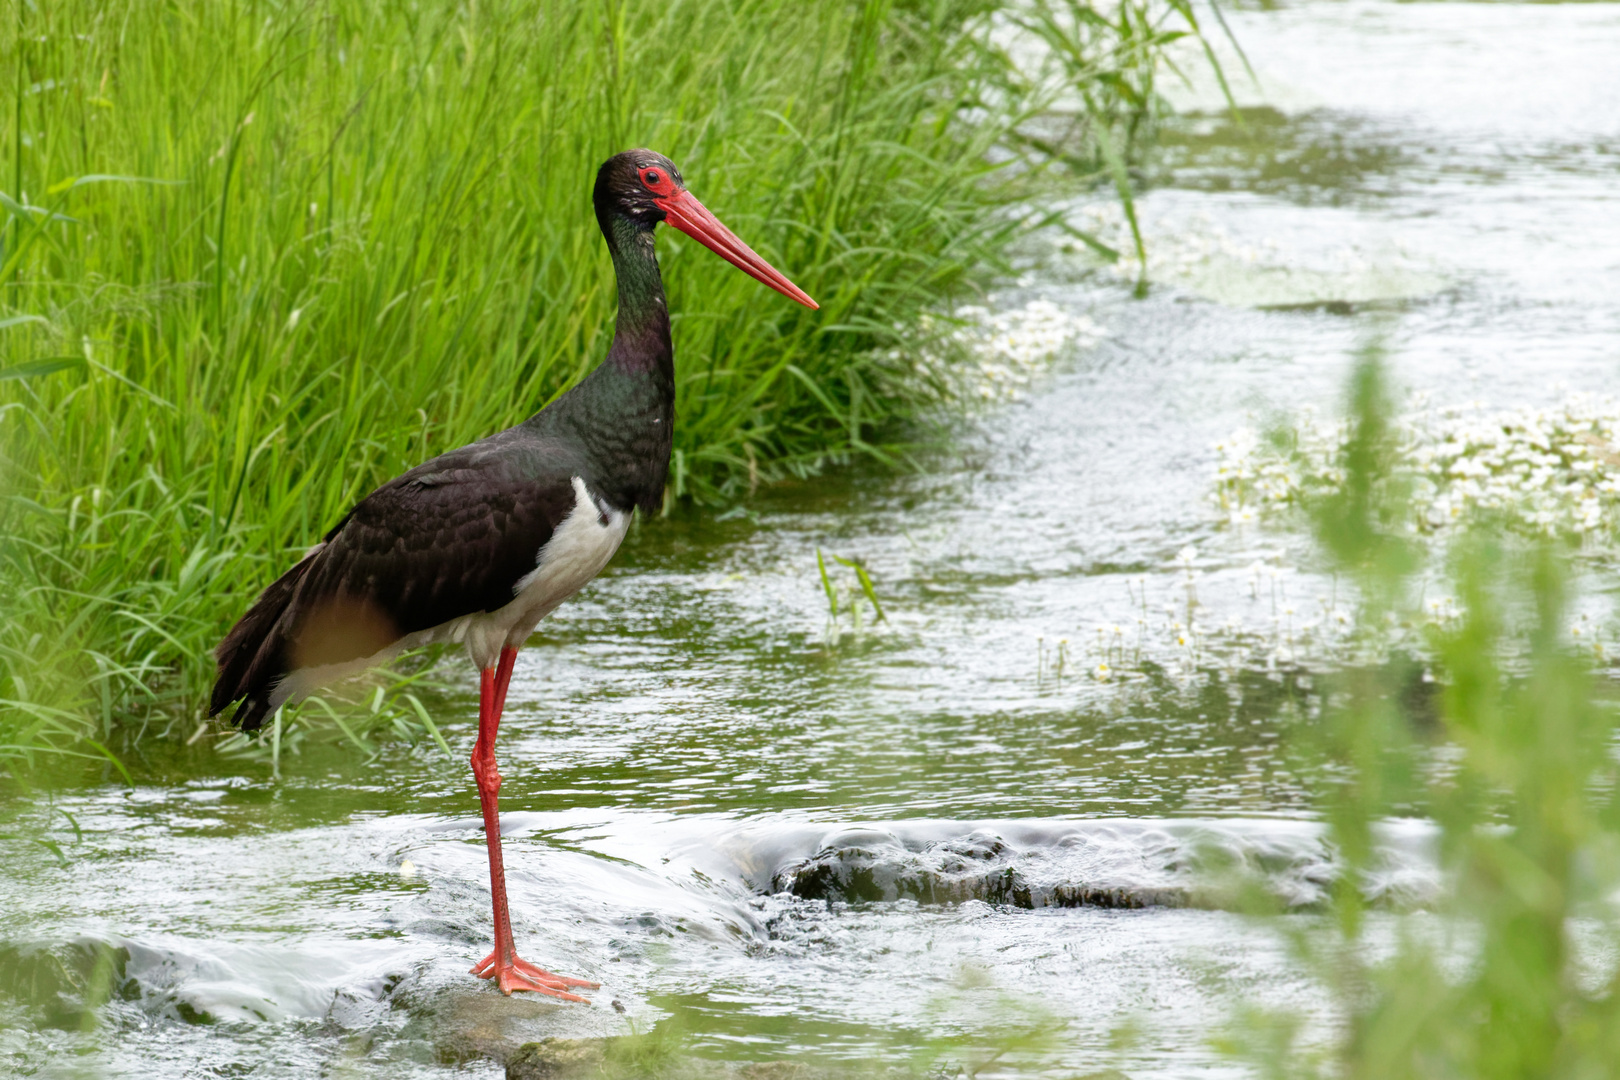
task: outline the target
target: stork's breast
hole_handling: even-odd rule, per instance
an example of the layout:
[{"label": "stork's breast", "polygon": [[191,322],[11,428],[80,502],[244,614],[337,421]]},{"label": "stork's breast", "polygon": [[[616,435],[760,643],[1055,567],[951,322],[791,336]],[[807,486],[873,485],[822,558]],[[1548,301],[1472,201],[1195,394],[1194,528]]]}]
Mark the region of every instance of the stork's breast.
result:
[{"label": "stork's breast", "polygon": [[629,525],[630,513],[609,507],[593,496],[583,479],[576,476],[572,482],[576,497],[575,504],[538,553],[535,568],[519,580],[514,587],[515,601],[525,613],[538,619],[579,590],[602,570],[621,544]]}]

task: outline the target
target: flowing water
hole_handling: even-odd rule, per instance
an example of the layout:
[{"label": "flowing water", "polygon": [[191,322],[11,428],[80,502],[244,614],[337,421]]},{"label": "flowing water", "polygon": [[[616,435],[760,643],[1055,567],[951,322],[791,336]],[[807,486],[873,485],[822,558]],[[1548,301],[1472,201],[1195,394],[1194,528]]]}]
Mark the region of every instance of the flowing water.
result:
[{"label": "flowing water", "polygon": [[[501,997],[466,973],[490,938],[484,846],[466,760],[477,704],[472,688],[438,710],[457,757],[394,745],[369,762],[350,749],[307,742],[271,769],[192,747],[132,763],[138,780],[7,797],[0,817],[0,1072],[39,1076],[494,1076],[523,1040],[679,1029],[685,1053],[710,1061],[974,1067],[1071,1075],[1116,1069],[1131,1077],[1244,1075],[1210,1044],[1238,1003],[1311,1003],[1313,991],[1274,932],[1228,904],[1227,867],[1247,867],[1304,920],[1333,872],[1289,738],[1313,713],[1312,671],[1333,660],[1333,621],[1346,602],[1297,536],[1226,524],[1209,501],[1215,442],[1281,411],[1335,407],[1353,350],[1385,332],[1399,380],[1439,403],[1552,404],[1572,390],[1610,390],[1620,355],[1620,6],[1349,2],[1291,4],[1228,13],[1261,81],[1239,85],[1241,126],[1189,91],[1194,113],[1172,125],[1142,209],[1160,286],[1138,301],[1112,273],[1058,248],[1031,253],[1031,273],[995,301],[1015,313],[1041,301],[1099,324],[1103,340],[1071,349],[920,476],[845,475],[765,492],[737,517],[640,527],[605,577],[553,617],[519,663],[501,736],[503,829],[519,949],[545,967],[602,981],[594,1008]],[[1369,886],[1396,910],[1434,889],[1425,825],[1390,825],[1383,872]],[[816,566],[817,548],[869,565],[888,619],[861,616],[850,570],[828,559],[844,605],[832,621]],[[109,988],[111,1001],[86,1010],[85,986]]]}]

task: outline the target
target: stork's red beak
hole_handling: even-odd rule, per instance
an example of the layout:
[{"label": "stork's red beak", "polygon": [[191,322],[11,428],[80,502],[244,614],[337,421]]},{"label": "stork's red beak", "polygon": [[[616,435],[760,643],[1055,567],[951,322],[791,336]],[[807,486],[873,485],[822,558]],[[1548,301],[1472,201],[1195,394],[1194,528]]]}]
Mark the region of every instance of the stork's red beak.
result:
[{"label": "stork's red beak", "polygon": [[736,236],[686,190],[678,190],[668,197],[654,199],[654,204],[664,211],[666,223],[693,237],[713,251],[756,279],[786,296],[812,309],[818,309],[819,305]]}]

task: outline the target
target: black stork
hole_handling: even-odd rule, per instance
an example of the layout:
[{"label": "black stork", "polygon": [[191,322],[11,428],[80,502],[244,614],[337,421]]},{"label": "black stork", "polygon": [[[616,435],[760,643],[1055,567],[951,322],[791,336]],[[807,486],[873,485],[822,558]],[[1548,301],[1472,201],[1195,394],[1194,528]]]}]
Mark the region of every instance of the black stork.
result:
[{"label": "black stork", "polygon": [[620,545],[635,509],[648,513],[660,508],[672,446],[675,388],[670,324],[653,238],[659,221],[681,230],[768,286],[814,310],[816,303],[727,229],[687,191],[672,161],[650,150],[631,150],[604,162],[594,183],[594,210],[618,278],[616,334],[604,360],[580,383],[518,426],[434,458],[376,489],[356,505],[300,562],[268,587],[217,648],[218,673],[209,715],[241,699],[232,721],[246,731],[256,731],[275,710],[327,683],[381,664],[407,648],[438,642],[461,643],[480,671],[479,733],[470,759],[481,802],[489,858],[495,947],[471,972],[495,980],[503,994],[522,989],[583,1003],[569,988],[598,988],[594,982],[554,975],[516,956],[504,882],[497,795],[501,782],[493,747],[517,652],[542,619],[599,573]]}]

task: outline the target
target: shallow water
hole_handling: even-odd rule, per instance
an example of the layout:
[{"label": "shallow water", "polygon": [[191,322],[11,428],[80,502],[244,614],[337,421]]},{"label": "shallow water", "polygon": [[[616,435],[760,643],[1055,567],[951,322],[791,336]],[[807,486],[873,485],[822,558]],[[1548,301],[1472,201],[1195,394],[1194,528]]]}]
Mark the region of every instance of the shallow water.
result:
[{"label": "shallow water", "polygon": [[[1013,403],[995,407],[926,477],[843,476],[767,492],[741,517],[640,527],[606,576],[553,618],[519,663],[501,739],[503,828],[519,947],[536,963],[603,981],[593,1009],[501,998],[464,972],[488,947],[487,877],[476,800],[465,766],[476,702],[472,690],[439,710],[457,759],[394,745],[368,763],[348,749],[307,744],[282,760],[282,777],[193,748],[137,764],[137,786],[86,786],[0,806],[0,1070],[38,1076],[500,1075],[500,1058],[525,1039],[679,1024],[691,1052],[712,1059],[910,1064],[923,1046],[970,1066],[1010,1032],[1044,1031],[982,1072],[1122,1070],[1131,1077],[1243,1075],[1209,1045],[1234,1003],[1311,1001],[1277,937],[1231,910],[1228,867],[1248,867],[1286,904],[1308,913],[1332,871],[1288,737],[1313,716],[1312,665],[1331,652],[1338,592],[1297,537],[1225,526],[1207,500],[1217,439],[1284,409],[1334,406],[1355,346],[1385,326],[1399,379],[1437,402],[1545,403],[1615,385],[1620,308],[1620,9],[1610,5],[1302,3],[1228,14],[1262,81],[1244,88],[1245,125],[1213,112],[1175,124],[1142,211],[1163,284],[1142,301],[1081,256],[1041,250],[1002,308],[1044,299],[1103,326],[1103,342],[1066,353]],[[830,625],[815,562],[816,547],[869,565],[889,619]],[[1375,893],[1398,908],[1433,889],[1423,825],[1392,825]],[[85,985],[111,990],[111,1002],[85,1011]],[[1182,646],[1190,600],[1205,631]],[[1096,678],[1099,662],[1150,674]]]}]

